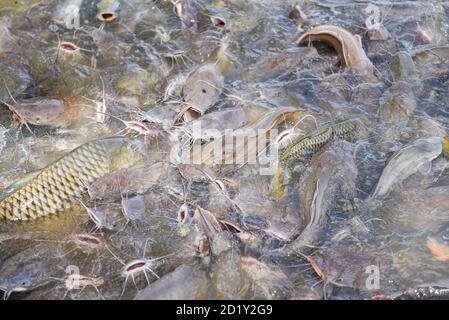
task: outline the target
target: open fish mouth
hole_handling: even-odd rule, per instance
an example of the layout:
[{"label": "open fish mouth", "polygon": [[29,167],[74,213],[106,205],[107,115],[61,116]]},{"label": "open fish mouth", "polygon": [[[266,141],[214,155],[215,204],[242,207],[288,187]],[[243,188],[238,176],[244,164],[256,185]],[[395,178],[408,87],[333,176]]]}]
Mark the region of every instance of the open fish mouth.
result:
[{"label": "open fish mouth", "polygon": [[103,22],[111,22],[115,20],[118,16],[117,13],[110,11],[106,11],[104,12],[100,12],[97,16],[98,19]]},{"label": "open fish mouth", "polygon": [[78,46],[77,47],[74,43],[68,42],[61,42],[60,47],[64,52],[73,53],[74,53],[80,50]]},{"label": "open fish mouth", "polygon": [[188,103],[184,103],[184,107],[182,109],[179,113],[176,121],[180,121],[182,119],[183,122],[188,122],[199,118],[204,113],[199,109],[197,108],[193,105]]},{"label": "open fish mouth", "polygon": [[210,17],[212,23],[215,28],[220,29],[224,29],[226,25],[226,21],[222,18],[217,16],[214,16]]}]

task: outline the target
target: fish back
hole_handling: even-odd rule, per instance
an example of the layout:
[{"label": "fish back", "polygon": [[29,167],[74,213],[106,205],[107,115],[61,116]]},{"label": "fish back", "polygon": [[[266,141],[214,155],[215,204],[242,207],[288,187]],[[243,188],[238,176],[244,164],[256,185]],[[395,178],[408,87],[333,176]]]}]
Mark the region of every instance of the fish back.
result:
[{"label": "fish back", "polygon": [[335,137],[348,140],[353,138],[355,136],[358,129],[358,124],[357,120],[348,120],[337,123],[326,125],[311,133],[297,140],[292,142],[291,146],[284,149],[281,155],[281,163],[286,164],[301,157],[309,155],[314,153],[321,149],[321,148]]},{"label": "fish back", "polygon": [[8,222],[33,220],[63,211],[64,210],[70,208],[71,204],[83,193],[87,185],[108,172],[109,166],[105,148],[102,144],[93,141],[79,147],[57,161],[42,170],[42,172],[29,182],[21,186],[0,202],[0,219]]}]

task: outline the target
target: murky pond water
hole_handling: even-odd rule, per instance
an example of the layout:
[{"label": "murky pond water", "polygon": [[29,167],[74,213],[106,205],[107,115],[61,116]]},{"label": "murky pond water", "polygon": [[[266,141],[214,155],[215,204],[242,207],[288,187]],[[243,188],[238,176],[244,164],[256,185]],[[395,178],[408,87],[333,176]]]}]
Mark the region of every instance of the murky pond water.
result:
[{"label": "murky pond water", "polygon": [[428,287],[449,287],[449,181],[447,172],[449,111],[449,3],[438,1],[231,0],[45,1],[0,1],[0,204],[0,289],[9,299],[338,299],[449,298],[447,290]]}]

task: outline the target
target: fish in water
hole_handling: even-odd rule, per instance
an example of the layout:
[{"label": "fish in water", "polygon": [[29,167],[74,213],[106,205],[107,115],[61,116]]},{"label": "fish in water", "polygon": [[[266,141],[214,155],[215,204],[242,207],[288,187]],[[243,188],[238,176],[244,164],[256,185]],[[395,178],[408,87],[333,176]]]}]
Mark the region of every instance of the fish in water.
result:
[{"label": "fish in water", "polygon": [[121,154],[130,144],[130,140],[123,137],[112,137],[95,140],[82,145],[43,169],[30,174],[7,189],[0,198],[0,219],[7,222],[30,221],[57,213],[69,208],[76,199],[80,197],[90,183],[110,172],[117,164],[121,165]]},{"label": "fish in water", "polygon": [[182,90],[183,99],[186,105],[186,107],[182,114],[185,120],[190,120],[198,117],[202,115],[211,107],[216,103],[222,91],[224,84],[224,79],[219,70],[217,64],[213,63],[209,63],[201,66],[193,71],[188,77]]},{"label": "fish in water", "polygon": [[152,165],[135,168],[126,168],[115,171],[98,179],[88,187],[88,193],[92,199],[109,199],[120,198],[121,195],[136,193],[144,193],[161,178],[167,169],[163,163],[159,162]]},{"label": "fish in water", "polygon": [[318,26],[303,34],[297,41],[297,45],[302,45],[317,41],[325,42],[333,47],[337,52],[339,54],[341,63],[363,74],[372,74],[374,71],[374,67],[369,59],[363,49],[361,37],[358,35],[353,35],[348,31],[340,27],[329,25],[321,25],[323,26]]},{"label": "fish in water", "polygon": [[14,111],[19,120],[33,125],[59,127],[68,127],[76,122],[76,120],[82,118],[81,115],[89,117],[93,117],[93,112],[90,112],[84,108],[80,100],[75,97],[67,97],[63,98],[53,97],[48,97],[46,98],[33,98],[21,100],[14,105],[8,105],[9,108]]},{"label": "fish in water", "polygon": [[199,24],[204,20],[205,16],[201,11],[200,7],[196,0],[171,0],[171,1],[175,8],[176,12],[180,19],[182,24],[183,29],[191,29],[194,33],[198,32]]},{"label": "fish in water", "polygon": [[291,284],[289,283],[287,275],[283,273],[281,269],[278,267],[266,264],[259,260],[252,257],[242,257],[239,265],[244,274],[253,282],[253,287],[255,298],[264,299],[289,299],[292,288]]},{"label": "fish in water", "polygon": [[376,187],[372,193],[371,198],[377,198],[387,196],[395,185],[397,185],[416,172],[425,165],[430,163],[442,153],[443,149],[443,139],[439,137],[430,137],[416,140],[406,146],[402,149],[398,151],[392,156],[383,170]]},{"label": "fish in water", "polygon": [[134,300],[182,300],[207,299],[207,291],[208,281],[206,273],[201,269],[192,267],[188,265],[181,265],[172,272],[167,274],[144,289],[140,291],[134,298]]},{"label": "fish in water", "polygon": [[9,258],[0,268],[0,290],[4,292],[4,298],[7,299],[13,292],[25,292],[36,289],[45,285],[64,275],[67,260],[64,256],[65,252],[62,244],[57,242],[40,242]]},{"label": "fish in water", "polygon": [[356,135],[360,125],[358,120],[347,120],[339,123],[325,125],[318,129],[313,131],[305,136],[300,136],[299,139],[294,139],[291,144],[282,151],[280,161],[283,164],[287,164],[301,157],[315,153],[335,137],[346,139],[354,137]]},{"label": "fish in water", "polygon": [[326,222],[326,213],[331,208],[335,201],[335,196],[340,189],[342,195],[354,196],[355,192],[355,183],[358,172],[351,144],[345,141],[335,141],[319,154],[317,154],[312,158],[310,171],[300,188],[300,196],[302,200],[305,227],[297,239],[287,245],[288,248],[296,252],[299,252],[306,247],[314,244],[319,239],[320,233]]}]

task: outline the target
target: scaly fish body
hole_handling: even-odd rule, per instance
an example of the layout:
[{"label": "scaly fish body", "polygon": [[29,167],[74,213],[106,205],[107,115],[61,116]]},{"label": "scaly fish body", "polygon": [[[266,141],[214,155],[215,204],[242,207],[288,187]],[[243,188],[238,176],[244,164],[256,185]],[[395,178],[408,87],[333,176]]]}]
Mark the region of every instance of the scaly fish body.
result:
[{"label": "scaly fish body", "polygon": [[112,162],[110,149],[117,147],[121,148],[129,139],[115,137],[96,140],[84,144],[40,171],[17,183],[8,188],[0,200],[0,220],[11,222],[27,221],[34,220],[60,212],[71,207],[72,203],[85,191],[87,186],[110,171]]},{"label": "scaly fish body", "polygon": [[351,120],[349,120],[337,123],[332,127],[334,136],[339,138],[346,139],[351,139],[356,135],[358,128],[359,130],[360,121],[355,119]]},{"label": "scaly fish body", "polygon": [[357,120],[349,120],[333,124],[324,126],[304,137],[300,137],[292,141],[290,147],[286,147],[281,154],[280,161],[284,164],[288,163],[300,157],[312,154],[320,149],[335,137],[346,139],[351,138],[355,134],[358,127],[358,123]]}]

